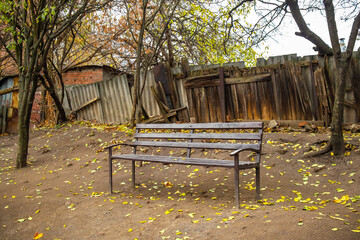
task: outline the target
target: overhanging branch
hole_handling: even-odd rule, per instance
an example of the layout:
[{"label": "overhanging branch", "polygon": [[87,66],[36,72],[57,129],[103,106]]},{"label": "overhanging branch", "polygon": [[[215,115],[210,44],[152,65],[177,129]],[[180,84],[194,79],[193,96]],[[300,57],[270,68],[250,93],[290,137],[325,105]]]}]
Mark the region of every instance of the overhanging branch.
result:
[{"label": "overhanging branch", "polygon": [[333,53],[332,49],[316,34],[312,31],[309,28],[306,23],[300,10],[298,5],[298,1],[294,0],[286,0],[286,4],[290,7],[291,13],[300,31],[300,33],[294,33],[297,35],[305,38],[311,42],[316,45],[319,50],[320,51],[327,55],[332,55]]}]

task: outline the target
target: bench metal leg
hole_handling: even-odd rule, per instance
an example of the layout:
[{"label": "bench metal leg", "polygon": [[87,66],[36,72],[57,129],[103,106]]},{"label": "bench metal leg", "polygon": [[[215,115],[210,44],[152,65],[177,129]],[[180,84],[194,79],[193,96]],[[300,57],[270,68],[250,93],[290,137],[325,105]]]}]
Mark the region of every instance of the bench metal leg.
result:
[{"label": "bench metal leg", "polygon": [[132,161],[132,184],[135,189],[135,161]]},{"label": "bench metal leg", "polygon": [[260,167],[259,165],[256,169],[256,200],[260,200],[261,199],[260,194]]},{"label": "bench metal leg", "polygon": [[234,158],[234,174],[235,190],[235,206],[238,208],[240,208],[239,201],[240,196],[239,195],[239,159],[238,155],[235,155]]},{"label": "bench metal leg", "polygon": [[109,163],[109,180],[110,190],[110,194],[114,193],[113,192],[112,183],[112,150],[113,149],[109,148],[109,157],[108,155]]},{"label": "bench metal leg", "polygon": [[256,160],[259,165],[258,166],[257,168],[256,166],[256,200],[260,200],[261,199],[260,192],[260,162],[261,154],[259,153],[257,154],[257,158]]}]

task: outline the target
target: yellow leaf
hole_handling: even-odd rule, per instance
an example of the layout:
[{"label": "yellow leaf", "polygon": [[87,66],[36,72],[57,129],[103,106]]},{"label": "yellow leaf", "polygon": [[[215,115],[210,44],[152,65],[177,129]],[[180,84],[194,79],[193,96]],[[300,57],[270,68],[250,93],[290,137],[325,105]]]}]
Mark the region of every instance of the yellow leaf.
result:
[{"label": "yellow leaf", "polygon": [[166,211],[165,214],[168,214],[174,210],[172,209],[170,209]]},{"label": "yellow leaf", "polygon": [[345,195],[341,197],[343,198],[339,199],[343,201],[348,201],[349,199],[349,195]]},{"label": "yellow leaf", "polygon": [[328,216],[334,219],[336,219],[342,221],[346,221],[342,218],[336,217],[330,215]]},{"label": "yellow leaf", "polygon": [[33,238],[34,239],[39,239],[43,237],[45,235],[42,233],[38,233],[36,232]]},{"label": "yellow leaf", "polygon": [[128,231],[128,232],[132,232],[133,230],[131,227]]}]

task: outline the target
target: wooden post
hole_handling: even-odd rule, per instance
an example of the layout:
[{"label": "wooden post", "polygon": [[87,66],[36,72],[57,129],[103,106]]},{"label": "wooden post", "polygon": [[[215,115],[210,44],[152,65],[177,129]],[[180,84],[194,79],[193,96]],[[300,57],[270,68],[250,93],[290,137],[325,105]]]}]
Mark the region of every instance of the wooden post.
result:
[{"label": "wooden post", "polygon": [[219,70],[220,88],[220,100],[221,116],[221,120],[222,122],[226,122],[226,112],[225,95],[225,80],[224,71],[224,67],[220,67]]},{"label": "wooden post", "polygon": [[107,121],[106,116],[104,112],[105,106],[103,105],[105,105],[103,97],[104,95],[102,91],[100,90],[103,89],[104,89],[104,82],[98,82],[100,83],[96,83],[96,91],[98,95],[98,97],[100,101],[99,108],[101,116],[101,120],[103,124],[104,123]]},{"label": "wooden post", "polygon": [[169,123],[169,120],[167,116],[167,113],[162,104],[156,92],[156,91],[153,86],[151,86],[151,90],[157,103],[160,110],[161,114],[163,117],[165,122],[168,123]]},{"label": "wooden post", "polygon": [[311,91],[313,102],[312,106],[311,104],[313,116],[313,120],[320,120],[320,112],[318,103],[317,99],[315,83],[314,71],[314,64],[311,60],[309,65],[310,69],[311,83],[312,93]]}]

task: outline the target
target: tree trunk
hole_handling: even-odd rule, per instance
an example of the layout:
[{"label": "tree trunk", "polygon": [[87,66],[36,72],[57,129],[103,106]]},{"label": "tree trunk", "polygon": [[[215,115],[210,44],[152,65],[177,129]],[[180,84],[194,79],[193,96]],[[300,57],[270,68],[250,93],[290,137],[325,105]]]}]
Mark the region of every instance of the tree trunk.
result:
[{"label": "tree trunk", "polygon": [[19,92],[19,99],[22,99],[19,102],[18,126],[18,147],[16,163],[16,168],[21,168],[27,166],[27,159],[29,139],[30,120],[37,83],[36,79],[32,79],[32,76],[26,76],[20,75],[19,78],[20,91]]},{"label": "tree trunk", "polygon": [[50,75],[47,68],[47,66],[45,63],[44,72],[45,78],[40,75],[40,79],[42,84],[46,89],[49,93],[53,100],[55,104],[57,111],[56,123],[59,124],[60,124],[67,121],[67,119],[65,111],[62,105],[62,100],[61,100],[56,92],[56,86],[53,81],[53,79]]},{"label": "tree trunk", "polygon": [[170,25],[166,30],[165,35],[166,33],[166,37],[168,49],[168,55],[169,57],[168,62],[170,67],[173,68],[175,65],[174,54],[172,42],[171,37],[171,30]]},{"label": "tree trunk", "polygon": [[28,143],[29,141],[29,128],[27,122],[29,121],[25,118],[24,114],[25,115],[24,111],[19,111],[19,113],[18,118],[19,116],[18,125],[18,146],[16,164],[16,168],[21,168],[27,166]]},{"label": "tree trunk", "polygon": [[[67,121],[67,119],[65,111],[61,103],[61,101],[57,94],[53,88],[55,86],[50,87],[49,88],[43,80],[41,81],[43,85],[49,93],[52,98],[54,102],[58,113],[57,116],[56,123],[59,124],[60,124]],[[42,79],[41,77],[40,79]]]},{"label": "tree trunk", "polygon": [[337,70],[335,82],[335,89],[334,104],[332,113],[331,132],[330,144],[331,144],[334,155],[339,155],[345,152],[345,147],[342,128],[343,124],[344,104],[346,78],[349,67],[349,61],[343,57],[336,61],[336,70]]},{"label": "tree trunk", "polygon": [[66,114],[64,109],[61,103],[61,101],[58,96],[54,90],[50,90],[49,93],[54,101],[55,104],[57,109],[58,115],[57,113],[56,123],[59,124],[66,122],[67,120]]},{"label": "tree trunk", "polygon": [[129,126],[132,128],[135,126],[136,114],[138,106],[139,90],[140,81],[142,52],[143,44],[143,40],[145,31],[146,23],[146,14],[147,0],[145,4],[144,2],[143,10],[141,27],[140,29],[138,42],[137,49],[136,66],[134,82],[133,90],[132,95],[132,102],[133,106],[131,115],[130,124]]},{"label": "tree trunk", "polygon": [[[136,66],[136,71],[135,75],[134,84],[132,91],[132,102],[133,106],[132,108],[130,124],[130,128],[133,128],[135,125],[136,113],[138,102],[138,91],[140,79],[140,65],[139,67],[137,63]],[[138,59],[139,61],[141,60],[139,59]]]}]

